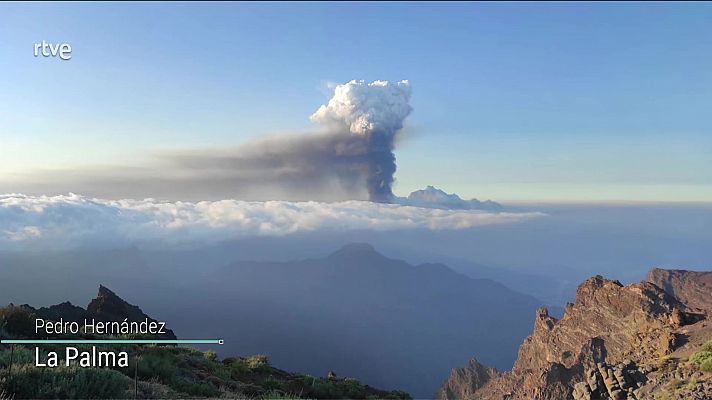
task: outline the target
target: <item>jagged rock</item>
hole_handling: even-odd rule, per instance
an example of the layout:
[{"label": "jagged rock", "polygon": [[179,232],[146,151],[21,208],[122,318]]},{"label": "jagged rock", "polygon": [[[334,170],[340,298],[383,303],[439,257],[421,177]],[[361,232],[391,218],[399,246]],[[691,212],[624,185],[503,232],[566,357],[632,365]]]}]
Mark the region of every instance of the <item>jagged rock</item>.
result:
[{"label": "jagged rock", "polygon": [[492,378],[498,375],[497,370],[493,368],[488,368],[479,363],[475,358],[472,358],[466,367],[453,369],[450,376],[437,395],[438,398],[445,399],[462,399],[471,398],[474,391],[480,388]]},{"label": "jagged rock", "polygon": [[[624,286],[619,283],[596,276],[586,281],[578,287],[575,303],[567,308],[560,322],[539,310],[532,335],[526,339],[519,351],[519,357],[514,366],[514,370],[534,370],[543,368],[550,362],[560,362],[568,368],[581,363],[582,358],[589,362],[607,361],[613,355],[615,361],[622,361],[621,354],[638,352],[647,348],[658,348],[657,343],[651,344],[669,322],[669,317],[674,307],[683,308],[675,299],[654,285],[647,283]],[[594,338],[598,339],[597,346],[586,345]],[[565,354],[573,354],[573,357],[561,357]],[[594,351],[599,354],[590,354]]]},{"label": "jagged rock", "polygon": [[[673,278],[666,278],[676,290],[666,291],[660,285],[646,281],[625,286],[619,282],[598,276],[588,279],[577,288],[575,303],[566,305],[563,317],[559,320],[549,315],[546,309],[537,309],[533,332],[521,345],[518,357],[511,371],[487,375],[487,379],[472,379],[462,372],[468,369],[455,369],[439,394],[439,398],[456,399],[472,398],[486,400],[515,399],[558,400],[637,399],[652,398],[651,389],[658,389],[674,378],[669,372],[681,368],[675,362],[661,370],[654,366],[661,358],[682,350],[692,336],[697,345],[712,338],[712,330],[706,324],[705,316],[696,311],[705,303],[697,290],[707,284],[694,281],[699,277],[706,279],[706,274],[689,275],[677,270]],[[692,299],[697,306],[693,309],[680,299]],[[656,279],[667,275],[661,272],[650,273]],[[689,381],[691,375],[681,375],[680,381]],[[478,364],[480,370],[485,368]]]},{"label": "jagged rock", "polygon": [[96,317],[105,321],[122,321],[124,318],[135,319],[145,318],[145,314],[137,306],[129,304],[118,296],[112,291],[101,284],[97,296],[87,305],[87,311]]},{"label": "jagged rock", "polygon": [[625,360],[620,364],[613,366],[603,363],[599,363],[594,367],[588,370],[585,374],[587,378],[586,382],[581,382],[574,385],[573,399],[578,400],[611,399],[637,399],[637,395],[633,392],[637,389],[637,381],[641,379],[641,374],[636,365],[629,360]]},{"label": "jagged rock", "polygon": [[[90,302],[86,309],[67,302],[37,309],[27,305],[22,306],[37,317],[48,320],[55,321],[62,319],[65,321],[74,321],[83,324],[86,320],[94,318],[96,321],[109,322],[120,322],[126,319],[131,322],[142,322],[147,319],[151,322],[157,321],[144,313],[138,306],[132,305],[125,301],[109,289],[102,285],[100,285],[97,297]],[[172,330],[165,328],[166,333],[156,335],[157,338],[164,339],[177,339]]]},{"label": "jagged rock", "polygon": [[48,320],[58,320],[62,318],[69,321],[82,321],[90,316],[86,309],[74,305],[69,302],[64,302],[59,304],[48,307],[43,307],[36,310],[36,315],[41,318]]},{"label": "jagged rock", "polygon": [[703,272],[654,268],[647,275],[645,280],[654,284],[660,287],[686,305],[692,310],[712,314],[712,297],[710,294],[712,291],[712,272]]},{"label": "jagged rock", "polygon": [[[90,302],[87,307],[87,313],[97,320],[106,321],[122,321],[126,319],[129,321],[142,321],[146,319],[152,322],[157,321],[147,315],[137,306],[130,304],[121,298],[112,291],[104,286],[100,285],[97,297]],[[170,329],[166,329],[166,333],[159,335],[161,339],[176,339],[175,334]]]}]

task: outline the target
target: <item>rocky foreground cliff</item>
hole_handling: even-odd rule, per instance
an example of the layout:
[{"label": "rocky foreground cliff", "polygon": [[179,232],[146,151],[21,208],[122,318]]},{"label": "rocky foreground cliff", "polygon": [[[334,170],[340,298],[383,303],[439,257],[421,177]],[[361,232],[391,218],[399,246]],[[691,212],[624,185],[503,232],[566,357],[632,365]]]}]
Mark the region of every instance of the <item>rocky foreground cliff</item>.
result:
[{"label": "rocky foreground cliff", "polygon": [[534,399],[538,400],[647,399],[712,399],[712,272],[653,269],[642,283],[627,285],[598,276],[590,278],[578,287],[575,302],[567,305],[561,320],[550,316],[546,309],[538,309],[533,331],[520,347],[518,358],[511,371],[501,372],[483,366],[473,358],[465,368],[455,368],[437,395],[441,399]]}]

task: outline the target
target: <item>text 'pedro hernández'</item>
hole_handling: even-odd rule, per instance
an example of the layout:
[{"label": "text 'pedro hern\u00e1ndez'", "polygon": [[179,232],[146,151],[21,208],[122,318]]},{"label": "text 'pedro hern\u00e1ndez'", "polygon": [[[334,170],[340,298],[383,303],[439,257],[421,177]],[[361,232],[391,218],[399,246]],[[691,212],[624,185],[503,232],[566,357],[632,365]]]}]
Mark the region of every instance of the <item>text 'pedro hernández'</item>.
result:
[{"label": "text 'pedro hern\u00e1ndez'", "polygon": [[[88,335],[106,335],[110,336],[127,335],[160,335],[166,333],[164,322],[150,320],[147,318],[142,321],[129,321],[125,319],[121,321],[98,321],[94,319],[85,319],[82,325],[75,321],[49,321],[42,319],[36,319],[35,326],[35,333],[42,336],[51,335],[62,335],[66,334],[73,335],[83,334]],[[109,350],[109,351],[100,350],[95,346],[81,350],[76,347],[66,346],[63,360],[58,352],[53,351],[41,352],[39,347],[35,347],[35,366],[53,368],[62,365],[69,367],[75,365],[83,368],[92,367],[116,367],[120,368],[128,367],[129,361],[128,353],[124,351]]]},{"label": "text 'pedro hern\u00e1ndez'", "polygon": [[61,319],[58,321],[49,321],[42,319],[36,319],[35,328],[35,333],[39,335],[41,334],[52,335],[71,334],[73,335],[80,334],[114,335],[153,335],[166,334],[165,326],[165,322],[153,321],[146,318],[142,321],[130,321],[126,318],[122,321],[97,321],[93,319],[85,319],[83,326],[75,321],[65,321]]}]

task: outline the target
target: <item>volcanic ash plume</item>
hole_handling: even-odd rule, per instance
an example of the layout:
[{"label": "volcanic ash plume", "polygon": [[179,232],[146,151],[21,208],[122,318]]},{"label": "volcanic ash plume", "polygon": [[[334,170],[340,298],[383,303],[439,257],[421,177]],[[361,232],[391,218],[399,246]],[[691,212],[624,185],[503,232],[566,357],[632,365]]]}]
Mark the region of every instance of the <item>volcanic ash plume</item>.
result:
[{"label": "volcanic ash plume", "polygon": [[336,87],[332,98],[311,116],[311,120],[324,127],[321,131],[285,134],[260,138],[235,146],[178,149],[157,153],[149,164],[109,166],[45,172],[28,177],[29,187],[11,186],[9,192],[24,192],[28,194],[38,194],[75,192],[94,197],[111,199],[144,198],[191,201],[231,199],[249,200],[332,201],[369,199],[375,202],[392,202],[393,196],[391,188],[396,167],[393,151],[396,137],[411,109],[408,102],[412,92],[407,81],[396,82],[378,81],[367,83],[363,81],[352,81]]},{"label": "volcanic ash plume", "polygon": [[386,81],[376,81],[367,84],[362,80],[353,80],[335,88],[334,95],[327,104],[322,106],[311,116],[311,120],[363,140],[364,148],[366,182],[370,200],[377,202],[389,202],[393,199],[392,186],[396,169],[395,156],[393,152],[396,136],[403,126],[403,122],[412,110],[409,104],[411,88],[407,80],[394,83]]}]

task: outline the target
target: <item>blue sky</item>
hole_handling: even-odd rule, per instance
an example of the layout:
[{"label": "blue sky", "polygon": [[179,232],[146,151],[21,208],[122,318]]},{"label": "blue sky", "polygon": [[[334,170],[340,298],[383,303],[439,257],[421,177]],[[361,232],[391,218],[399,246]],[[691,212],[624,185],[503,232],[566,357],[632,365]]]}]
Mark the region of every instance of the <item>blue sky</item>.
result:
[{"label": "blue sky", "polygon": [[[8,3],[0,5],[0,181],[9,181],[19,172],[90,165],[135,163],[162,149],[237,144],[262,135],[310,128],[309,115],[329,97],[329,84],[357,79],[411,80],[413,113],[408,119],[405,137],[396,150],[398,165],[396,192],[400,195],[429,184],[470,197],[504,200],[589,201],[712,201],[712,4],[676,3],[485,3],[306,3],[228,3],[36,4]],[[42,40],[71,43],[73,49],[72,61],[33,58],[32,44]]]}]

